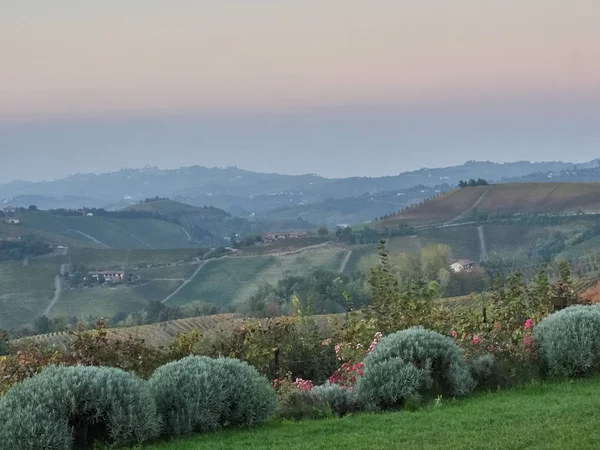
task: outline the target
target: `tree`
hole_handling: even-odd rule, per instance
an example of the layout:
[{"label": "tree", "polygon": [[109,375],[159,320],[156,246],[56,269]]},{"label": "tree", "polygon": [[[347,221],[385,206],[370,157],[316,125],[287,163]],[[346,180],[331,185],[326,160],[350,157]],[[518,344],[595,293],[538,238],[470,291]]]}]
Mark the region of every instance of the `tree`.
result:
[{"label": "tree", "polygon": [[35,320],[34,325],[35,328],[39,334],[45,334],[53,332],[53,328],[52,323],[48,318],[48,317],[44,315],[39,317]]},{"label": "tree", "polygon": [[37,211],[38,209],[36,205],[30,205],[28,208],[29,211]]},{"label": "tree", "polygon": [[329,235],[329,231],[327,227],[326,226],[322,226],[318,228],[317,233],[320,236],[324,237]]}]

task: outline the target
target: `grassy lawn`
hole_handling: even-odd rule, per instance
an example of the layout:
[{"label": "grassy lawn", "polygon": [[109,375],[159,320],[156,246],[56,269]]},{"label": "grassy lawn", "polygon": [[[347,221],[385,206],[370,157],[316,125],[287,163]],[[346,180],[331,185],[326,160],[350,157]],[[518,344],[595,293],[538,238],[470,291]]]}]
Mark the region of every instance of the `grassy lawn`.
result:
[{"label": "grassy lawn", "polygon": [[337,419],[291,423],[274,423],[261,427],[245,430],[231,430],[145,446],[143,448],[157,450],[225,449],[235,448],[254,449],[344,449],[353,448],[386,449],[390,448],[427,449],[586,449],[597,449],[600,438],[597,432],[600,415],[600,379],[590,379],[581,381],[543,384],[492,394],[486,394],[467,400],[444,403],[439,407],[432,407],[416,412],[373,414],[364,414]]}]

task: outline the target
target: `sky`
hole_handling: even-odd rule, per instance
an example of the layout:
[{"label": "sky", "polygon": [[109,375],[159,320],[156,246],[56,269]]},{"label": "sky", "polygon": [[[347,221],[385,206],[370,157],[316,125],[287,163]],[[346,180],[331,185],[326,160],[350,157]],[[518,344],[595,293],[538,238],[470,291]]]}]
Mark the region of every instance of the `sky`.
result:
[{"label": "sky", "polygon": [[0,0],[0,183],[16,179],[37,180],[59,178],[75,172],[101,172],[148,165],[170,168],[188,165],[223,166],[233,165],[252,170],[288,173],[318,173],[325,176],[386,175],[422,167],[459,164],[467,160],[588,160],[600,156],[600,4],[597,0],[377,0],[254,0],[248,3],[237,0],[105,0],[96,3],[77,0]]}]

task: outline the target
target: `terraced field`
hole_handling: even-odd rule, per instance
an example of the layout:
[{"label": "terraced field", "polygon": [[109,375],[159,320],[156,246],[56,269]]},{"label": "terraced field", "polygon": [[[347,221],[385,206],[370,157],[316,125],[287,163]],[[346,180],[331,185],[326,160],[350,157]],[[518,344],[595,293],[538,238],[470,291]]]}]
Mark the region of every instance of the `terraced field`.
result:
[{"label": "terraced field", "polygon": [[[204,334],[215,332],[229,328],[248,320],[234,314],[221,314],[217,315],[206,316],[175,320],[156,324],[122,328],[109,329],[109,335],[116,336],[126,336],[130,335],[142,339],[149,345],[155,347],[167,347],[179,333],[188,333],[195,329]],[[67,332],[59,332],[19,339],[12,343],[18,347],[26,345],[30,342],[36,342],[64,349],[74,337]],[[322,315],[313,317],[324,337],[329,337],[333,329],[342,325],[345,321],[343,313],[335,315]]]}]

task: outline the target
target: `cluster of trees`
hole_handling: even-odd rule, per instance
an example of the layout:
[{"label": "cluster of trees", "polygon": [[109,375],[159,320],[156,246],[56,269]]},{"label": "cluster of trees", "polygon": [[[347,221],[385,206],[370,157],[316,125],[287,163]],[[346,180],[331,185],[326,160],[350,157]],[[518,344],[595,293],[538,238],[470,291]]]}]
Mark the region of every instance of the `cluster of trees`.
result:
[{"label": "cluster of trees", "polygon": [[21,260],[27,257],[32,257],[39,256],[50,253],[52,251],[51,247],[47,242],[31,236],[27,236],[17,240],[0,240],[0,261],[17,260]]},{"label": "cluster of trees", "polygon": [[485,186],[489,184],[485,179],[479,178],[477,180],[473,179],[467,180],[469,181],[461,180],[460,180],[458,184],[459,188],[473,187],[478,186]]},{"label": "cluster of trees", "polygon": [[414,228],[405,224],[401,224],[394,228],[386,228],[381,232],[367,226],[354,230],[350,227],[338,228],[335,234],[337,240],[351,245],[358,244],[371,244],[379,242],[383,238],[405,236],[409,236],[415,234]]},{"label": "cluster of trees", "polygon": [[[256,317],[273,317],[283,315],[292,315],[299,307],[304,312],[309,314],[326,314],[346,312],[350,309],[360,308],[370,303],[370,293],[363,274],[341,275],[337,272],[321,268],[315,268],[305,276],[289,275],[282,279],[276,284],[266,284],[261,286],[244,304],[239,307],[237,311]],[[296,306],[293,301],[299,302]]]}]

